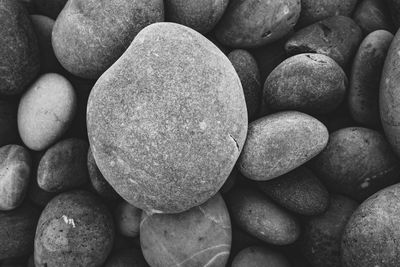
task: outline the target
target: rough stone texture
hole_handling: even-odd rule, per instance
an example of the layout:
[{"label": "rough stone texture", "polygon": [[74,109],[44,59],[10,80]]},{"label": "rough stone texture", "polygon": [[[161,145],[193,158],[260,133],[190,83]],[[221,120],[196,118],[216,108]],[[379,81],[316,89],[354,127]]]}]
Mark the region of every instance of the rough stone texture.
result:
[{"label": "rough stone texture", "polygon": [[87,166],[89,174],[90,181],[92,186],[96,193],[100,195],[102,197],[109,200],[116,200],[120,198],[120,197],[107,181],[101,173],[97,166],[93,156],[93,154],[90,148],[89,147],[87,158]]},{"label": "rough stone texture", "polygon": [[273,0],[232,0],[224,15],[215,29],[215,33],[218,40],[225,45],[238,48],[253,47],[259,46],[276,41],[290,32],[294,27],[299,17],[301,6],[300,0],[283,0],[279,1]]},{"label": "rough stone texture", "polygon": [[157,214],[149,216],[144,213],[142,219],[140,227],[140,234],[141,246],[145,259],[152,267],[163,266],[179,266],[183,267],[198,266],[225,266],[228,259],[231,245],[231,225],[228,211],[221,196],[217,194],[205,203],[182,213],[176,214]]},{"label": "rough stone texture", "polygon": [[363,200],[379,190],[400,181],[400,162],[389,146],[383,135],[376,131],[365,128],[357,127],[352,127],[339,130],[331,134],[327,147],[311,162],[310,166],[315,173],[331,191],[346,195],[357,200]]},{"label": "rough stone texture", "polygon": [[34,83],[22,97],[19,104],[18,115],[18,129],[21,137],[25,145],[29,148],[37,151],[44,150],[58,140],[65,133],[74,117],[76,110],[76,97],[74,89],[69,81],[62,76],[54,73],[49,73],[42,76]]},{"label": "rough stone texture", "polygon": [[166,13],[166,17],[167,21],[175,22],[189,27],[199,32],[204,34],[210,32],[221,18],[224,13],[227,6],[228,6],[229,0],[205,0],[201,1],[195,0],[166,0],[165,3]]},{"label": "rough stone texture", "polygon": [[238,161],[238,167],[242,174],[248,178],[254,180],[263,181],[272,179],[284,174],[300,166],[314,157],[324,149],[328,141],[328,132],[325,126],[316,119],[306,114],[294,111],[287,111],[266,116],[255,121],[250,124],[248,130],[248,136],[241,155]]},{"label": "rough stone texture", "polygon": [[326,212],[320,215],[306,219],[303,225],[303,232],[300,238],[299,243],[302,252],[310,263],[315,267],[341,267],[340,251],[342,235],[346,225],[350,217],[358,205],[356,202],[346,197],[338,195],[332,195],[331,197],[330,204]]},{"label": "rough stone texture", "polygon": [[301,0],[301,11],[297,26],[300,27],[304,27],[324,19],[334,16],[341,15],[349,17],[352,13],[357,3],[357,0]]},{"label": "rough stone texture", "polygon": [[70,139],[66,139],[59,142],[49,148],[40,160],[37,172],[37,179],[39,187],[46,191],[56,193],[66,191],[74,188],[78,188],[86,184],[89,180],[89,176],[86,162],[89,145],[86,141],[72,138]]},{"label": "rough stone texture", "polygon": [[17,114],[18,105],[17,101],[4,100],[0,99],[0,146],[2,146],[15,143],[18,139]]},{"label": "rough stone texture", "polygon": [[302,166],[282,176],[272,180],[258,183],[258,188],[274,201],[283,207],[294,212],[304,215],[314,215],[319,214],[325,211],[329,202],[329,194],[326,188],[320,181],[308,168]]},{"label": "rough stone texture", "polygon": [[145,260],[140,249],[132,248],[128,249],[125,249],[112,254],[109,258],[104,266],[105,267],[147,267],[149,266]]},{"label": "rough stone texture", "polygon": [[59,14],[66,4],[68,0],[33,0],[34,7],[36,11],[40,14],[44,15],[51,18],[55,20],[58,16]]},{"label": "rough stone texture", "polygon": [[108,210],[96,196],[86,191],[73,191],[60,194],[51,200],[42,213],[39,220],[35,238],[34,251],[35,267],[56,266],[65,266],[90,267],[101,266],[105,261],[112,248],[114,237],[114,226],[112,217]]},{"label": "rough stone texture", "polygon": [[16,209],[11,211],[0,211],[0,260],[16,257],[28,256],[33,250],[33,243],[37,221],[40,215],[40,211],[28,202],[26,202]]},{"label": "rough stone texture", "polygon": [[25,91],[29,85],[39,72],[40,66],[39,49],[35,33],[27,11],[21,2],[16,0],[2,0],[0,3],[0,48],[0,94],[9,95],[19,94]]},{"label": "rough stone texture", "polygon": [[96,79],[112,65],[125,51],[139,31],[148,25],[164,20],[164,5],[162,0],[111,0],[107,1],[89,0],[69,0],[57,19],[53,29],[52,42],[55,54],[62,66],[71,73],[82,78]]},{"label": "rough stone texture", "polygon": [[348,97],[349,110],[352,117],[356,122],[369,127],[376,128],[381,125],[379,110],[379,89],[382,71],[388,50],[393,39],[393,35],[389,32],[385,30],[378,30],[371,33],[363,40],[353,61],[353,64],[351,72],[350,85]]},{"label": "rough stone texture", "polygon": [[48,17],[41,15],[31,15],[30,17],[37,37],[40,54],[40,65],[41,73],[62,72],[62,68],[55,55],[53,49],[51,41],[52,32],[55,21]]},{"label": "rough stone texture", "polygon": [[119,203],[116,208],[114,213],[115,219],[116,227],[120,234],[130,237],[135,237],[139,236],[139,230],[142,212],[141,210],[135,207],[124,201]]},{"label": "rough stone texture", "polygon": [[260,76],[260,72],[258,68],[257,62],[251,54],[245,50],[238,50],[231,51],[227,56],[229,60],[230,60],[236,71],[240,79],[244,92],[248,114],[250,122],[258,114],[261,103],[262,95],[261,83]]},{"label": "rough stone texture", "polygon": [[343,235],[342,244],[342,267],[387,266],[397,266],[400,261],[400,230],[399,219],[400,205],[399,201],[400,195],[400,183],[389,187],[385,188],[372,196],[360,205],[350,218]]},{"label": "rough stone texture", "polygon": [[366,35],[374,31],[379,30],[386,30],[390,32],[394,32],[394,27],[390,15],[390,10],[389,10],[386,2],[381,0],[363,0],[357,7],[353,15],[354,20],[361,28]]},{"label": "rough stone texture", "polygon": [[387,54],[382,73],[379,95],[379,104],[381,121],[386,137],[396,154],[400,157],[400,53],[398,53],[400,46],[400,30],[395,36],[391,44]]},{"label": "rough stone texture", "polygon": [[395,27],[397,30],[400,26],[400,0],[386,0],[386,2],[392,15],[392,18],[395,25]]},{"label": "rough stone texture", "polygon": [[236,187],[230,191],[227,197],[228,205],[230,209],[230,214],[234,222],[247,232],[265,242],[275,245],[287,245],[296,241],[300,234],[300,226],[296,218],[279,206],[274,203],[261,193],[253,189],[243,187]]},{"label": "rough stone texture", "polygon": [[362,32],[359,26],[350,18],[342,16],[335,16],[320,21],[304,28],[298,31],[289,38],[285,46],[287,53],[291,55],[305,53],[319,53],[330,57],[333,59],[343,68],[350,62],[358,47],[362,39]]},{"label": "rough stone texture", "polygon": [[243,91],[239,78],[230,62],[215,45],[195,31],[187,27],[173,23],[157,23],[149,26],[139,33],[126,52],[97,82],[91,93],[88,104],[88,128],[89,138],[94,157],[101,172],[114,189],[129,203],[144,210],[155,213],[178,213],[203,203],[218,191],[232,170],[243,146],[247,130],[247,113]]},{"label": "rough stone texture", "polygon": [[292,266],[288,260],[280,253],[269,249],[265,247],[253,247],[249,247],[239,252],[235,257],[232,263],[231,267],[265,267],[267,263],[267,267],[290,267]]},{"label": "rough stone texture", "polygon": [[0,210],[10,210],[19,206],[24,199],[29,186],[31,171],[31,158],[28,150],[18,145],[7,145],[0,148]]},{"label": "rough stone texture", "polygon": [[348,82],[346,75],[340,66],[332,59],[327,56],[320,54],[311,54],[307,53],[293,56],[284,61],[271,72],[264,85],[263,100],[266,105],[273,110],[296,110],[313,114],[329,113],[337,108],[344,98]]}]

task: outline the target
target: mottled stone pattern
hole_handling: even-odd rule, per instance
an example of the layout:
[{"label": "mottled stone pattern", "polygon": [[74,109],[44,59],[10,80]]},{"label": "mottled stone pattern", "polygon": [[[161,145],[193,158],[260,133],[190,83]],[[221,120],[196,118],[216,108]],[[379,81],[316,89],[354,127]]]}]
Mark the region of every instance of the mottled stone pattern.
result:
[{"label": "mottled stone pattern", "polygon": [[294,111],[285,111],[266,116],[255,121],[250,124],[248,130],[248,136],[241,155],[238,162],[239,169],[243,175],[250,179],[254,180],[263,181],[272,179],[284,174],[300,166],[311,159],[323,150],[328,141],[328,132],[325,126],[316,119],[306,114]]},{"label": "mottled stone pattern", "polygon": [[61,141],[49,148],[40,160],[37,172],[37,179],[39,187],[49,192],[53,192],[57,193],[66,191],[74,188],[78,188],[89,182],[89,178],[86,161],[89,146],[87,141],[74,138],[70,138]]},{"label": "mottled stone pattern", "polygon": [[182,213],[176,214],[157,214],[149,216],[144,213],[142,219],[140,230],[141,247],[146,260],[152,267],[163,266],[180,266],[184,267],[197,266],[225,266],[228,259],[231,245],[231,224],[227,208],[221,196],[217,194],[205,203]]},{"label": "mottled stone pattern", "polygon": [[31,169],[31,159],[29,151],[24,147],[17,145],[7,145],[0,148],[0,210],[10,210],[19,206],[24,199],[30,182]]},{"label": "mottled stone pattern", "polygon": [[256,61],[252,55],[248,51],[240,49],[238,49],[229,53],[227,56],[231,62],[235,69],[240,79],[243,89],[245,97],[249,120],[251,121],[253,119],[257,116],[261,105],[262,89],[261,83],[260,72]]},{"label": "mottled stone pattern", "polygon": [[358,205],[356,202],[346,197],[338,195],[332,195],[331,197],[329,206],[326,212],[320,215],[306,219],[303,225],[303,232],[299,241],[299,245],[304,255],[311,264],[316,267],[342,267],[341,262],[340,253],[342,236],[347,222]]},{"label": "mottled stone pattern", "polygon": [[9,95],[19,94],[25,91],[29,85],[39,72],[40,66],[39,50],[36,36],[26,9],[20,1],[12,0],[2,0],[0,3],[0,48],[0,94]]},{"label": "mottled stone pattern", "polygon": [[306,215],[314,215],[322,213],[326,210],[329,202],[329,193],[325,186],[321,182],[307,167],[302,166],[284,175],[269,181],[261,182],[258,183],[258,188],[278,204],[287,209],[299,214]]},{"label": "mottled stone pattern", "polygon": [[96,79],[106,70],[122,55],[139,31],[148,25],[164,20],[164,5],[162,0],[111,0],[107,1],[89,0],[69,0],[57,19],[53,31],[52,40],[54,51],[58,59],[64,68],[73,74],[83,78]]},{"label": "mottled stone pattern", "polygon": [[305,53],[319,53],[330,57],[336,61],[343,69],[348,64],[354,55],[362,39],[362,32],[359,26],[350,18],[343,16],[335,16],[323,20],[299,30],[289,38],[285,46],[287,53],[291,55]]},{"label": "mottled stone pattern", "polygon": [[189,27],[199,32],[204,34],[210,32],[215,26],[221,18],[225,11],[227,6],[228,6],[229,0],[205,0],[201,1],[195,0],[166,0],[165,3],[166,13],[166,17],[167,21],[175,22]]},{"label": "mottled stone pattern", "polygon": [[92,91],[89,100],[87,117],[89,138],[94,157],[101,172],[118,193],[131,204],[147,211],[174,213],[181,212],[204,202],[218,191],[232,170],[243,146],[247,130],[247,113],[243,91],[237,74],[229,61],[215,45],[193,30],[184,26],[172,23],[156,23],[144,29],[135,39],[124,55],[98,80]]},{"label": "mottled stone pattern", "polygon": [[87,158],[87,165],[90,181],[93,188],[101,197],[111,200],[116,200],[120,198],[120,197],[103,176],[98,168],[94,158],[91,150],[89,146]]},{"label": "mottled stone pattern", "polygon": [[273,110],[296,110],[313,114],[320,114],[332,112],[340,105],[345,95],[348,82],[346,75],[341,67],[332,59],[327,56],[320,54],[313,54],[308,53],[293,56],[284,61],[271,72],[264,85],[263,100],[266,105]]},{"label": "mottled stone pattern", "polygon": [[34,254],[35,266],[39,267],[52,266],[63,266],[92,267],[101,266],[105,261],[112,248],[114,237],[114,226],[112,217],[109,211],[95,195],[85,191],[71,191],[69,192],[60,194],[51,200],[41,214],[36,232],[35,241]]},{"label": "mottled stone pattern", "polygon": [[331,134],[327,147],[317,156],[312,161],[310,165],[316,174],[327,186],[332,191],[343,194],[361,201],[381,189],[399,181],[400,163],[398,159],[381,133],[370,129],[359,127],[352,127],[339,130]]},{"label": "mottled stone pattern", "polygon": [[300,224],[294,216],[284,209],[277,205],[264,195],[255,189],[242,187],[233,189],[228,195],[227,201],[230,208],[232,219],[245,231],[267,243],[277,245],[287,245],[296,241],[300,234]]},{"label": "mottled stone pattern", "polygon": [[301,8],[300,0],[283,0],[279,1],[271,0],[233,0],[230,4],[215,30],[216,37],[222,44],[233,47],[239,48],[260,46],[265,44],[274,42],[289,33],[294,27],[299,17]]},{"label": "mottled stone pattern", "polygon": [[304,27],[311,24],[329,17],[340,15],[347,16],[351,15],[357,3],[357,0],[301,0],[301,11],[300,16],[297,27]]},{"label": "mottled stone pattern", "polygon": [[235,257],[232,263],[231,267],[264,267],[267,263],[269,267],[288,267],[292,266],[286,257],[282,254],[273,250],[269,249],[265,247],[257,246],[253,246],[245,249],[239,252]]},{"label": "mottled stone pattern", "polygon": [[379,92],[382,70],[388,50],[393,39],[393,35],[389,32],[385,30],[379,30],[373,32],[366,37],[360,45],[353,62],[351,73],[350,84],[348,98],[349,111],[353,119],[357,122],[363,125],[375,128],[379,127],[381,123],[379,111]]},{"label": "mottled stone pattern", "polygon": [[374,0],[362,0],[356,9],[353,15],[354,20],[361,28],[366,35],[374,31],[379,30],[386,30],[390,32],[395,31],[392,19],[391,20],[390,12],[388,4],[388,1]]},{"label": "mottled stone pattern", "polygon": [[372,196],[360,205],[350,218],[343,235],[342,246],[342,267],[380,266],[397,266],[400,261],[400,246],[398,241],[400,231],[399,218],[400,205],[398,201],[400,197],[400,184],[396,184],[380,191]]},{"label": "mottled stone pattern", "polygon": [[0,260],[18,257],[29,256],[33,249],[33,243],[37,222],[41,212],[34,206],[28,203],[25,203],[18,208],[11,211],[0,211]]},{"label": "mottled stone pattern", "polygon": [[391,44],[383,67],[379,95],[379,104],[381,121],[386,137],[397,155],[400,156],[400,97],[399,99],[400,91],[400,55],[399,51],[400,47],[400,31],[395,36]]}]

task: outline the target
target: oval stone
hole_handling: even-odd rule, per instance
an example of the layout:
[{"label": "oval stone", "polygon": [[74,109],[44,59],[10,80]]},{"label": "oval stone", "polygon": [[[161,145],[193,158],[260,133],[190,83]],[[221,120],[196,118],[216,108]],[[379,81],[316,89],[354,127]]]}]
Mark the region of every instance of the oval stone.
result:
[{"label": "oval stone", "polygon": [[25,148],[18,145],[8,145],[0,148],[0,210],[10,210],[19,206],[25,198],[30,180],[31,170],[31,158],[28,150]]},{"label": "oval stone", "polygon": [[239,171],[248,178],[254,180],[263,181],[272,179],[284,174],[298,167],[311,159],[323,150],[327,143],[329,136],[328,131],[324,125],[316,119],[304,113],[293,111],[286,111],[266,116],[251,123],[248,130],[248,136],[241,155],[238,161]]},{"label": "oval stone", "polygon": [[159,214],[149,215],[143,214],[140,226],[140,236],[141,246],[145,259],[152,267],[175,266],[189,267],[192,266],[225,266],[229,257],[231,244],[231,224],[227,208],[221,196],[217,194],[209,200],[201,205],[179,214]]},{"label": "oval stone", "polygon": [[159,213],[178,213],[205,202],[220,189],[233,168],[243,146],[247,130],[247,111],[242,87],[238,75],[227,57],[212,43],[200,34],[187,27],[173,23],[156,23],[147,27],[139,33],[127,50],[115,64],[102,75],[93,88],[89,97],[87,118],[89,139],[95,160],[102,174],[118,193],[129,203],[148,212]]}]

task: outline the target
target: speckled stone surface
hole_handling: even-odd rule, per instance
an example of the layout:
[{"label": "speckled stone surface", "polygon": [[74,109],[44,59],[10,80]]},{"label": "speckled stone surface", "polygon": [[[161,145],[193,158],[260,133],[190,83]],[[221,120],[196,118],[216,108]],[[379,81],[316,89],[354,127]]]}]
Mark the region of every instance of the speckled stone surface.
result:
[{"label": "speckled stone surface", "polygon": [[351,15],[357,3],[357,0],[301,0],[301,11],[297,26],[304,27],[311,24],[329,17],[340,15],[347,16]]},{"label": "speckled stone surface", "polygon": [[89,176],[86,162],[89,145],[88,145],[87,141],[73,138],[60,141],[48,149],[40,160],[37,172],[37,179],[39,187],[49,192],[56,192],[54,193],[63,192],[74,188],[78,188],[89,182]]},{"label": "speckled stone surface", "polygon": [[9,95],[19,94],[25,91],[29,85],[39,72],[40,66],[39,50],[36,36],[30,19],[27,10],[20,1],[12,0],[2,0],[0,3],[0,48],[0,94]]},{"label": "speckled stone surface", "polygon": [[362,40],[362,32],[360,27],[350,18],[343,16],[336,16],[325,19],[299,30],[288,39],[285,46],[287,53],[291,55],[305,53],[319,53],[330,57],[336,61],[343,69],[349,63],[357,50],[359,45]]},{"label": "speckled stone surface", "polygon": [[18,129],[22,140],[27,147],[33,150],[38,151],[46,149],[60,138],[66,132],[72,121],[75,115],[77,106],[77,101],[74,89],[69,81],[61,75],[53,73],[43,74],[35,83],[34,82],[22,97],[19,104],[18,113]]},{"label": "speckled stone surface", "polygon": [[89,0],[77,0],[73,1],[69,1],[58,17],[54,26],[52,37],[52,42],[55,54],[63,67],[74,75],[84,78],[91,79],[96,79],[105,71],[123,54],[139,31],[148,25],[164,20],[164,5],[162,0],[111,0],[107,1]]},{"label": "speckled stone surface", "polygon": [[237,0],[231,2],[222,18],[215,29],[215,33],[218,40],[223,44],[232,47],[239,48],[260,46],[265,44],[274,42],[289,33],[294,27],[299,17],[301,8],[300,0],[283,0],[279,1],[271,0]]},{"label": "speckled stone surface", "polygon": [[36,267],[54,266],[63,266],[90,267],[101,266],[105,261],[112,248],[114,237],[114,226],[112,217],[110,213],[102,203],[101,200],[91,193],[84,191],[71,191],[69,192],[60,194],[51,200],[42,213],[39,220],[35,238],[34,254],[35,264]]},{"label": "speckled stone surface", "polygon": [[19,206],[24,199],[30,182],[31,168],[31,158],[28,150],[25,148],[18,145],[7,145],[0,148],[0,210],[10,210]]},{"label": "speckled stone surface", "polygon": [[399,51],[400,47],[400,31],[395,36],[391,44],[388,52],[386,58],[382,72],[379,95],[379,104],[381,121],[386,137],[395,153],[400,157],[400,90],[400,55]]},{"label": "speckled stone surface", "polygon": [[395,25],[396,28],[400,27],[400,0],[387,0],[386,3],[388,4],[390,12],[391,12],[393,21]]},{"label": "speckled stone surface", "polygon": [[31,0],[33,1],[33,5],[37,13],[47,16],[55,20],[63,8],[66,4],[68,0]]},{"label": "speckled stone surface", "polygon": [[288,58],[275,68],[268,77],[264,85],[263,96],[263,100],[270,109],[275,110],[297,110],[307,113],[316,114],[329,113],[336,109],[344,99],[348,83],[346,75],[340,66],[332,59],[327,56],[320,54],[305,53]]},{"label": "speckled stone surface", "polygon": [[258,183],[258,188],[278,204],[287,209],[303,215],[314,215],[322,213],[326,210],[329,202],[329,193],[325,187],[317,177],[305,166],[302,166],[284,175],[269,181],[261,182]]},{"label": "speckled stone surface", "polygon": [[243,89],[245,97],[248,115],[250,121],[255,118],[259,111],[261,105],[262,91],[260,72],[256,61],[250,53],[245,50],[238,49],[229,53],[227,56],[231,62],[235,69],[240,79]]},{"label": "speckled stone surface", "polygon": [[130,249],[125,249],[112,254],[108,259],[104,266],[105,267],[149,267],[149,266],[145,260],[140,249],[134,248],[128,248]]},{"label": "speckled stone surface", "polygon": [[205,0],[201,1],[195,0],[165,0],[166,16],[166,20],[169,21],[178,23],[189,27],[201,33],[205,34],[212,30],[221,18],[224,13],[227,6],[228,6],[229,0]]},{"label": "speckled stone surface", "polygon": [[92,91],[89,99],[87,116],[89,139],[95,160],[102,174],[118,193],[131,204],[149,212],[160,213],[178,213],[203,203],[218,191],[232,170],[243,146],[247,130],[247,113],[243,90],[236,72],[226,56],[213,44],[204,37],[190,28],[172,23],[159,23],[149,26],[139,33],[124,55],[98,80]]},{"label": "speckled stone surface", "polygon": [[395,30],[393,24],[390,13],[389,7],[387,3],[389,1],[375,0],[362,0],[356,9],[353,15],[354,20],[361,28],[366,35],[374,31],[379,30],[386,30],[392,32]]},{"label": "speckled stone surface", "polygon": [[393,39],[393,35],[389,32],[385,30],[379,30],[373,32],[366,37],[360,45],[353,62],[351,73],[348,100],[349,110],[352,117],[355,121],[363,125],[374,128],[379,127],[381,123],[379,111],[379,92],[382,70],[388,50]]},{"label": "speckled stone surface", "polygon": [[360,205],[350,218],[343,235],[342,244],[342,267],[384,266],[397,266],[400,261],[400,244],[398,240],[400,239],[400,224],[398,224],[400,211],[400,183],[386,188],[373,195]]},{"label": "speckled stone surface", "polygon": [[33,249],[33,243],[37,222],[40,215],[40,211],[36,207],[26,201],[19,207],[11,211],[0,211],[0,260],[18,257],[29,256]]},{"label": "speckled stone surface", "polygon": [[180,266],[184,267],[197,266],[225,266],[228,259],[231,245],[231,224],[227,208],[224,201],[221,196],[218,194],[203,204],[193,208],[185,212],[177,214],[157,214],[150,216],[143,213],[140,229],[140,234],[141,246],[145,259],[152,267],[173,266]]},{"label": "speckled stone surface", "polygon": [[293,111],[285,111],[266,116],[251,123],[249,126],[247,139],[238,162],[239,169],[243,175],[250,179],[260,181],[270,180],[286,173],[300,166],[314,157],[324,149],[328,141],[328,131],[324,125],[316,119],[304,113]]},{"label": "speckled stone surface", "polygon": [[342,236],[347,222],[358,205],[356,202],[346,197],[338,195],[331,195],[330,204],[326,212],[320,215],[315,216],[305,220],[303,228],[303,232],[299,241],[299,246],[303,254],[312,265],[316,267],[342,267],[341,262],[340,253]]},{"label": "speckled stone surface", "polygon": [[103,176],[98,168],[93,156],[93,154],[90,148],[91,147],[89,147],[87,159],[87,166],[89,174],[90,181],[93,188],[101,197],[111,200],[116,200],[120,198],[120,197]]},{"label": "speckled stone surface", "polygon": [[266,247],[257,246],[253,246],[245,249],[239,252],[235,257],[232,263],[231,267],[266,267],[266,263],[268,267],[290,267],[292,266],[286,257],[280,253],[272,250]]},{"label": "speckled stone surface", "polygon": [[345,195],[358,200],[363,200],[377,191],[388,186],[400,181],[400,163],[382,134],[376,131],[360,127],[351,127],[338,130],[331,134],[327,147],[317,156],[310,162],[310,166],[317,176],[322,180],[329,190]]},{"label": "speckled stone surface", "polygon": [[243,187],[237,187],[230,191],[227,197],[227,202],[230,209],[230,213],[232,220],[244,230],[254,236],[265,242],[275,245],[286,245],[291,244],[296,241],[300,234],[300,225],[296,218],[290,213],[273,202],[267,197],[255,189],[241,186]]}]

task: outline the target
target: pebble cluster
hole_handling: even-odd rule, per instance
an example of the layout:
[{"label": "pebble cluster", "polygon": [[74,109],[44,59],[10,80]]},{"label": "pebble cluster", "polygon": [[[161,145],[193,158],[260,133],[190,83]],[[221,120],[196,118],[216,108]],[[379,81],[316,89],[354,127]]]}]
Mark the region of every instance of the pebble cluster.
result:
[{"label": "pebble cluster", "polygon": [[169,267],[399,267],[400,263],[400,32],[400,0],[0,0],[0,267]]}]

